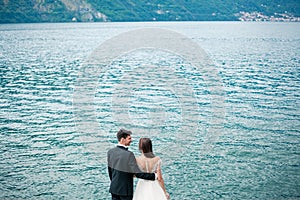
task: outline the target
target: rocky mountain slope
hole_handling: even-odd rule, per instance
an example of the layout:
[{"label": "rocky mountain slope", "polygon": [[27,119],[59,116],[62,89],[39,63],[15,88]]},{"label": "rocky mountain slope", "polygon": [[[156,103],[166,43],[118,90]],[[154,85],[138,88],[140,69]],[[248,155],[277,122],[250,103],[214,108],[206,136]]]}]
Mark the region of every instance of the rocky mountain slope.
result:
[{"label": "rocky mountain slope", "polygon": [[0,0],[0,23],[37,22],[74,22],[107,21],[225,21],[234,21],[238,20],[247,21],[300,21],[300,0],[238,0],[234,1],[230,0],[142,0]]}]

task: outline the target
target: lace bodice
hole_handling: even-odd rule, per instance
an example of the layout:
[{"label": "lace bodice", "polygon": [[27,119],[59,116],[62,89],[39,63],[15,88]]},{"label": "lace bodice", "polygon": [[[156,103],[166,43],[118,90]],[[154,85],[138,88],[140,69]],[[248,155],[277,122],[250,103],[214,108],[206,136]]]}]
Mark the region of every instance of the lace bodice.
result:
[{"label": "lace bodice", "polygon": [[161,166],[161,161],[160,157],[156,156],[153,158],[148,158],[143,155],[141,156],[136,158],[137,162],[138,165],[143,172],[152,173],[154,173],[157,169],[160,164]]}]

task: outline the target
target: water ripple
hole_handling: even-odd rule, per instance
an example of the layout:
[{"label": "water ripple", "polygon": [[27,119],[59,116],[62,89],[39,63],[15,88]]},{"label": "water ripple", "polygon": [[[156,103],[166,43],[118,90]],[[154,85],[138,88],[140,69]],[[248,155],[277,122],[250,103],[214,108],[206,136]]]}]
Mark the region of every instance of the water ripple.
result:
[{"label": "water ripple", "polygon": [[[86,106],[86,111],[78,114],[73,105],[73,92],[86,84],[90,84],[88,77],[80,84],[76,85],[77,78],[85,59],[99,44],[116,34],[138,26],[155,26],[149,22],[137,25],[133,23],[55,24],[40,24],[0,25],[0,93],[0,154],[0,199],[107,199],[111,197],[108,192],[109,182],[106,163],[106,150],[116,143],[115,132],[120,126],[133,130],[133,142],[131,150],[138,155],[137,141],[140,136],[150,136],[153,140],[155,153],[163,159],[163,171],[166,186],[173,199],[293,199],[300,198],[299,187],[300,148],[299,143],[300,122],[299,107],[300,93],[299,56],[299,24],[282,23],[278,24],[238,23],[159,23],[154,25],[174,29],[184,33],[200,43],[216,64],[216,73],[221,77],[224,93],[219,94],[210,90],[215,83],[207,81],[205,72],[193,67],[183,59],[169,52],[147,50],[134,52],[118,57],[103,74],[93,74],[98,81],[91,93],[94,101]],[[214,98],[225,98],[224,108],[213,104]],[[89,128],[96,124],[97,128],[89,130],[82,130],[78,128],[81,123]],[[218,123],[220,114],[224,110],[224,122]],[[87,104],[82,98],[82,105]]]}]

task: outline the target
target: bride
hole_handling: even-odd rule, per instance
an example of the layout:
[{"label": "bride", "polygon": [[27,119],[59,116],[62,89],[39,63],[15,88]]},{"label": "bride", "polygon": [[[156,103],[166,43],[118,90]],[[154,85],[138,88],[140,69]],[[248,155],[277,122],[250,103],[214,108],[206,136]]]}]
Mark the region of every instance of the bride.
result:
[{"label": "bride", "polygon": [[[146,180],[142,179],[139,179],[138,184],[137,182],[136,190],[133,197],[133,200],[165,200],[170,199],[170,195],[167,193],[164,185],[164,181],[160,172],[160,175],[157,180],[153,181]],[[142,171],[149,173],[154,173],[152,172],[160,171],[161,173],[161,159],[153,154],[152,145],[152,141],[148,138],[141,138],[139,141],[139,150],[140,150],[142,154],[140,157],[136,158],[138,164]]]}]

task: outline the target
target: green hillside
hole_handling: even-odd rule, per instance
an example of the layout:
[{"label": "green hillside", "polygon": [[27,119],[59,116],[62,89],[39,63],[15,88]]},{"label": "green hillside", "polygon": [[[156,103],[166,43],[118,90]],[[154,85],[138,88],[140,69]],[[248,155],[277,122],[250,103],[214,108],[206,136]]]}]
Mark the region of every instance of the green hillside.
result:
[{"label": "green hillside", "polygon": [[248,19],[257,18],[258,13],[263,16],[262,19],[267,21],[271,19],[285,19],[289,20],[293,19],[297,20],[300,15],[300,0],[253,0],[194,0],[135,0],[0,0],[0,23],[35,22],[68,22],[75,21],[79,22],[94,21],[225,21],[229,21],[244,20],[243,15]]}]

